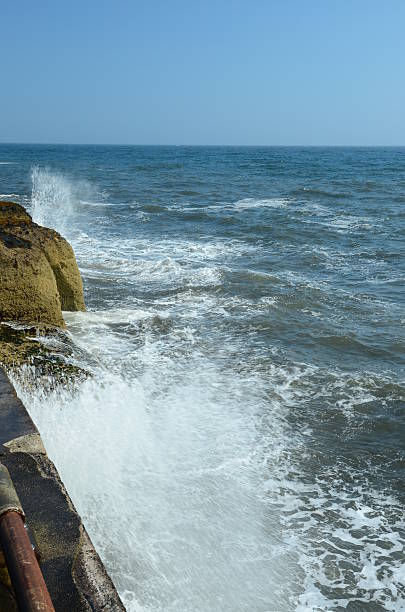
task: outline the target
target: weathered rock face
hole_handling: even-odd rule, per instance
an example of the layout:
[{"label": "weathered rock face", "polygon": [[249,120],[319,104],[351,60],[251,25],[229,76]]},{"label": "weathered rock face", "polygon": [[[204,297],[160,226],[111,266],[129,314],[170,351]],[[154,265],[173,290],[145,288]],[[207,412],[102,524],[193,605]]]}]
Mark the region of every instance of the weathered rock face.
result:
[{"label": "weathered rock face", "polygon": [[0,202],[0,321],[18,321],[26,323],[40,322],[61,327],[65,326],[61,310],[71,311],[85,310],[82,281],[72,248],[67,241],[54,230],[42,227],[34,223],[24,207],[11,202]]}]

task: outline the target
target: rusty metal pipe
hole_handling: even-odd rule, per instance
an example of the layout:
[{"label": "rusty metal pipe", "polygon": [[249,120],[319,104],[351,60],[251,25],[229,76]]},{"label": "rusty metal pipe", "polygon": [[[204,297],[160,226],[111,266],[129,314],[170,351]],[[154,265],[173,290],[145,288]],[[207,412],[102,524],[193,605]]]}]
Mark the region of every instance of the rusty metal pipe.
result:
[{"label": "rusty metal pipe", "polygon": [[18,513],[13,511],[8,511],[0,517],[0,543],[3,551],[20,612],[55,612],[52,602],[30,541],[24,525],[22,516]]},{"label": "rusty metal pipe", "polygon": [[7,468],[0,462],[0,543],[16,598],[19,610],[23,612],[55,612],[31,542],[24,524],[25,515]]}]

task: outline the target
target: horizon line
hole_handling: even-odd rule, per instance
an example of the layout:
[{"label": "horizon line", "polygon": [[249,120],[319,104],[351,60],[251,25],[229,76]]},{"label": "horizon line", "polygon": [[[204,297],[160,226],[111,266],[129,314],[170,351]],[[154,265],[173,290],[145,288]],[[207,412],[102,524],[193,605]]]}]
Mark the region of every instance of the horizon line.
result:
[{"label": "horizon line", "polygon": [[259,148],[405,148],[405,144],[398,144],[394,145],[390,144],[176,144],[161,144],[139,143],[93,143],[53,142],[36,142],[30,141],[4,142],[0,141],[0,146],[5,145],[16,145],[47,146],[83,146],[106,147],[110,146],[115,147],[192,147],[210,147]]}]

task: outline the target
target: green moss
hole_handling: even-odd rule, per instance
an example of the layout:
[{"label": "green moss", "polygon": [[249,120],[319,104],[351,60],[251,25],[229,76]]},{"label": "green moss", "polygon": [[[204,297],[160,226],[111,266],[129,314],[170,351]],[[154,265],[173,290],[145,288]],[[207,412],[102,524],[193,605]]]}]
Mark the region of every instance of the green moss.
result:
[{"label": "green moss", "polygon": [[0,324],[0,363],[6,366],[15,364],[16,365],[28,362],[33,358],[41,354],[41,344],[31,338],[36,332],[35,328],[15,329],[8,325]]},{"label": "green moss", "polygon": [[[35,366],[38,378],[42,376],[55,380],[55,384],[65,383],[67,384],[79,378],[83,379],[89,376],[88,372],[68,361],[70,351],[67,342],[63,342],[66,338],[62,331],[47,326],[29,327],[13,327],[8,324],[0,323],[0,364],[8,368],[13,368],[26,364]],[[44,337],[49,347],[37,338]],[[52,340],[56,341],[52,345]]]}]

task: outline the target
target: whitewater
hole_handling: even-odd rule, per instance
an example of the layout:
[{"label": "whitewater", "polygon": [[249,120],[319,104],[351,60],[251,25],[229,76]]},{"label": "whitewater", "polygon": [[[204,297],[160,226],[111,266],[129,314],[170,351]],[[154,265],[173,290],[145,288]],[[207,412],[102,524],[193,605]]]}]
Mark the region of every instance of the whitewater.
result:
[{"label": "whitewater", "polygon": [[64,313],[68,332],[40,341],[91,375],[66,385],[42,376],[31,364],[9,371],[14,384],[39,429],[45,446],[129,612],[271,612],[404,610],[405,604],[403,449],[405,395],[404,364],[403,232],[405,221],[405,150],[142,147],[44,147],[1,145],[0,191],[28,207],[36,222],[55,228],[72,243],[82,275],[88,312]]}]

